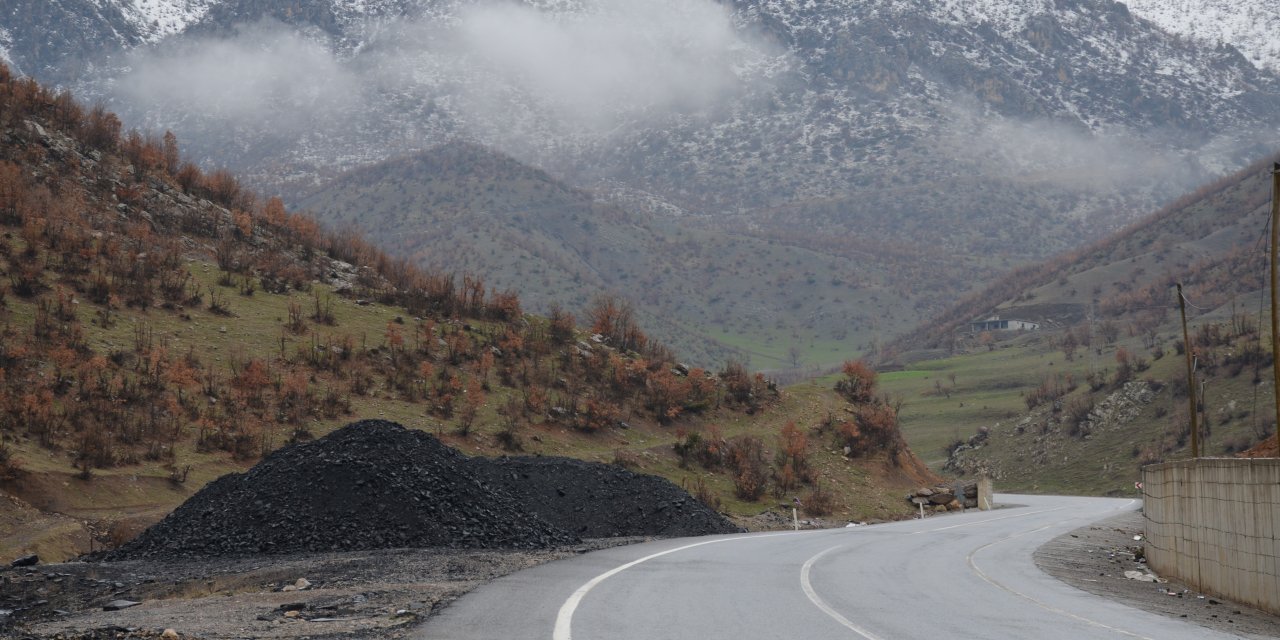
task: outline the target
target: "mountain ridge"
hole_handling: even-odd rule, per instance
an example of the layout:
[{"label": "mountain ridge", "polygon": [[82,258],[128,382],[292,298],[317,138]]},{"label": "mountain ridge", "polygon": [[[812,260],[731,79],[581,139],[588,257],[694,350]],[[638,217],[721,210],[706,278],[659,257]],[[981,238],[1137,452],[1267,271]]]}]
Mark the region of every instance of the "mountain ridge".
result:
[{"label": "mountain ridge", "polygon": [[1175,2],[1168,0],[1126,0],[1125,4],[1135,13],[1171,32],[1215,43],[1225,43],[1235,47],[1257,66],[1274,70],[1280,69],[1280,45],[1273,36],[1280,24],[1280,10],[1273,3],[1224,0],[1197,0],[1189,2]]},{"label": "mountain ridge", "polygon": [[[245,0],[186,4],[170,0],[169,9],[207,8],[180,32],[148,45],[138,26],[116,29],[118,49],[87,72],[63,74],[73,86],[111,100],[136,127],[175,131],[204,167],[229,163],[252,183],[295,200],[352,169],[462,139],[488,146],[660,226],[698,235],[746,233],[759,241],[780,240],[806,254],[797,275],[825,273],[846,259],[877,275],[854,297],[827,292],[830,322],[790,339],[786,330],[728,336],[755,349],[762,340],[796,339],[806,344],[838,335],[841,318],[875,317],[854,307],[880,296],[875,287],[904,292],[915,318],[881,323],[907,327],[1003,271],[1105,236],[1189,186],[1237,167],[1280,140],[1280,79],[1234,50],[1170,34],[1120,4],[1102,0],[908,3],[896,1],[809,3],[764,0],[633,5],[612,0],[487,4],[406,0],[371,2]],[[811,324],[810,315],[780,299],[762,302],[785,328]],[[870,328],[843,342],[847,354],[889,336]],[[672,317],[683,324],[706,323],[707,313]],[[229,65],[245,70],[234,78],[221,73]],[[75,7],[80,0],[58,0],[48,6]]]},{"label": "mountain ridge", "polygon": [[1011,273],[893,343],[891,351],[943,347],[964,324],[984,314],[1034,305],[1046,307],[1047,315],[1032,315],[1026,319],[1052,322],[1061,327],[1082,321],[1090,312],[1101,318],[1129,321],[1165,297],[1177,281],[1188,285],[1187,294],[1213,308],[1223,305],[1230,296],[1256,292],[1261,286],[1262,263],[1250,272],[1245,265],[1259,258],[1245,250],[1262,240],[1259,234],[1265,222],[1270,170],[1280,156],[1269,155],[1236,172],[1206,184],[1105,239]]}]

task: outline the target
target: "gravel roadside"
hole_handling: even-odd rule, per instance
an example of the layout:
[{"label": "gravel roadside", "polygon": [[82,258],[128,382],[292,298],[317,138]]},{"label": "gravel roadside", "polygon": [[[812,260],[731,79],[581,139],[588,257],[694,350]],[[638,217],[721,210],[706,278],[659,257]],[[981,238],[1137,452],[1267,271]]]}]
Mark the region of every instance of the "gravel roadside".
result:
[{"label": "gravel roadside", "polygon": [[[159,638],[167,628],[188,639],[291,638],[332,638],[361,639],[410,637],[414,628],[434,612],[469,591],[493,579],[529,567],[597,549],[644,541],[640,538],[616,538],[545,550],[487,550],[419,549],[233,557],[210,560],[95,562],[78,562],[0,569],[0,612],[0,637],[43,639]],[[104,605],[120,600],[140,603],[117,611],[104,611]],[[308,586],[295,590],[301,578]]]},{"label": "gravel roadside", "polygon": [[1129,512],[1059,536],[1039,548],[1033,556],[1037,566],[1051,575],[1077,588],[1141,610],[1181,619],[1213,629],[1247,638],[1280,638],[1280,617],[1239,604],[1204,595],[1173,579],[1161,584],[1125,578],[1125,570],[1150,573],[1145,564],[1136,559],[1143,543],[1133,538],[1143,533],[1143,518],[1141,512]]}]

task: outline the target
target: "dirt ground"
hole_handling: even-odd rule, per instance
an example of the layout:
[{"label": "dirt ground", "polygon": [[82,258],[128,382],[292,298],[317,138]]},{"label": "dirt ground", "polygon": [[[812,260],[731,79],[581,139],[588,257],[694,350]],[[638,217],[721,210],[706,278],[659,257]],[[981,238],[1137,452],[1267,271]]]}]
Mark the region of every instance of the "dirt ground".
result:
[{"label": "dirt ground", "polygon": [[1280,617],[1197,592],[1173,580],[1163,583],[1142,582],[1124,577],[1126,570],[1148,571],[1145,564],[1138,561],[1142,543],[1133,537],[1143,533],[1143,518],[1140,512],[1131,512],[1074,531],[1054,539],[1037,550],[1034,557],[1038,566],[1051,575],[1077,588],[1135,608],[1191,622],[1216,630],[1248,638],[1280,638]]},{"label": "dirt ground", "polygon": [[[154,638],[171,628],[182,638],[217,639],[252,638],[400,638],[436,610],[482,583],[518,570],[592,550],[641,541],[635,538],[588,541],[576,547],[537,551],[484,551],[429,549],[266,556],[179,562],[134,561],[106,563],[75,562],[0,569],[0,637],[85,639],[94,638]],[[119,611],[103,611],[104,604],[123,599],[141,603]],[[311,584],[303,590],[283,590],[302,578]]]}]

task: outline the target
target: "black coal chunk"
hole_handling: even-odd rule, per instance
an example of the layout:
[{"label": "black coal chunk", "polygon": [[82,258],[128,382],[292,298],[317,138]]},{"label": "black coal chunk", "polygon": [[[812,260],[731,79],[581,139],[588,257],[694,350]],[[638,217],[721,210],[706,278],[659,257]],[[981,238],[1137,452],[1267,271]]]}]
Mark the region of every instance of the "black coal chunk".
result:
[{"label": "black coal chunk", "polygon": [[718,513],[694,499],[683,489],[664,478],[632,472],[618,466],[557,457],[517,457],[492,459],[470,458],[471,466],[489,487],[511,494],[545,521],[585,538],[596,538],[626,536],[656,536],[677,537],[735,533],[743,531]]},{"label": "black coal chunk", "polygon": [[633,473],[615,466],[560,458],[469,458],[426,434],[386,420],[356,421],[318,440],[287,446],[271,454],[244,474],[229,474],[210,483],[165,518],[122,547],[98,556],[102,559],[169,558],[430,547],[477,548],[542,548],[572,544],[585,537],[644,536],[687,536],[741,531],[666,479]]},{"label": "black coal chunk", "polygon": [[520,505],[511,495],[484,487],[472,476],[466,457],[427,434],[388,421],[368,420],[352,423],[318,440],[287,446],[269,455],[245,474],[230,474],[213,481],[164,519],[132,541],[105,556],[108,560],[147,557],[192,557],[255,553],[287,553],[307,551],[343,551],[410,547],[539,548],[575,542],[577,538],[543,520]]}]

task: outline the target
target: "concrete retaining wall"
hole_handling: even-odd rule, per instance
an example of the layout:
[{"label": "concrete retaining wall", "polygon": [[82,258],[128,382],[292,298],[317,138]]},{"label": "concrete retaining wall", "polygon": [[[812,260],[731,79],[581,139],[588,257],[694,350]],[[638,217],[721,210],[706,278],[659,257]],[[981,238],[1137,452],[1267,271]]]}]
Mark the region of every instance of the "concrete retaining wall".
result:
[{"label": "concrete retaining wall", "polygon": [[1143,469],[1145,529],[1145,552],[1148,564],[1158,574],[1182,581],[1197,589],[1280,615],[1280,459],[1236,459],[1214,458],[1149,465]]}]

